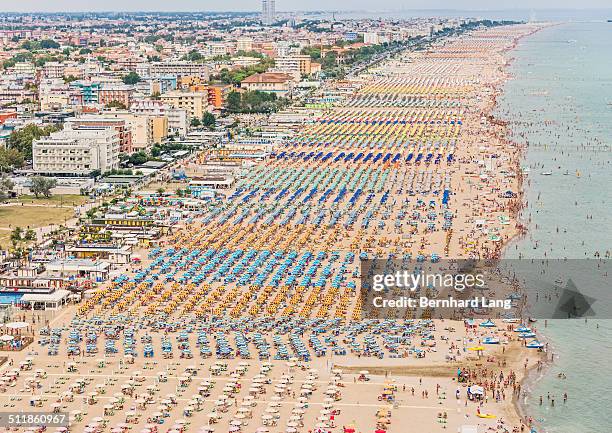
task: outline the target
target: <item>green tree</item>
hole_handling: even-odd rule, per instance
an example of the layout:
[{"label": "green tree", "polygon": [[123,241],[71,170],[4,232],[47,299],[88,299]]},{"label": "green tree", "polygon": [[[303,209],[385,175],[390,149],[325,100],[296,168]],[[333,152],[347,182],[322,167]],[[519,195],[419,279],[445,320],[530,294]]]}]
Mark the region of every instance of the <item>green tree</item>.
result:
[{"label": "green tree", "polygon": [[200,119],[196,118],[192,118],[190,124],[193,127],[198,127],[202,124],[201,123]]},{"label": "green tree", "polygon": [[3,201],[10,197],[12,189],[14,188],[15,184],[5,175],[3,175],[0,179],[0,201]]},{"label": "green tree", "polygon": [[193,62],[198,61],[203,59],[204,58],[200,52],[194,49],[182,57],[182,60],[195,61]]},{"label": "green tree", "polygon": [[141,165],[147,162],[149,158],[148,157],[145,151],[139,151],[130,155],[128,160],[130,164],[137,165]]},{"label": "green tree", "polygon": [[267,113],[274,112],[290,103],[286,98],[279,98],[275,95],[277,94],[258,91],[247,91],[242,93],[234,92],[230,92],[226,100],[226,107],[229,112],[238,113]]},{"label": "green tree", "polygon": [[125,84],[129,85],[133,85],[141,81],[141,77],[136,73],[132,71],[127,74],[128,75],[123,76],[122,80]]},{"label": "green tree", "polygon": [[53,132],[59,131],[60,127],[52,125],[48,126],[42,128],[34,124],[29,124],[22,128],[14,131],[13,131],[7,139],[7,148],[16,150],[21,153],[26,160],[31,160],[32,156],[32,142],[39,139],[44,136],[48,136]]},{"label": "green tree", "polygon": [[24,163],[24,158],[22,153],[15,149],[11,148],[6,148],[0,147],[0,172],[9,172],[17,168],[21,168]]},{"label": "green tree", "polygon": [[60,48],[60,44],[53,40],[49,39],[45,39],[41,41],[40,42],[40,47],[43,49],[56,49]]},{"label": "green tree", "polygon": [[208,112],[206,112],[203,116],[201,122],[203,126],[209,129],[214,129],[216,125],[216,121],[215,117],[212,113]]},{"label": "green tree", "polygon": [[29,229],[25,232],[24,239],[24,240],[29,241],[33,241],[37,239],[36,233],[33,229]]},{"label": "green tree", "polygon": [[120,101],[114,100],[112,101],[111,101],[104,106],[107,108],[116,108],[122,110],[123,110],[127,109],[126,105]]},{"label": "green tree", "polygon": [[233,112],[240,112],[241,106],[241,98],[240,93],[233,91],[227,95],[226,100],[226,104],[228,111]]},{"label": "green tree", "polygon": [[72,75],[68,75],[70,76],[66,76],[63,78],[65,83],[67,83],[67,84],[78,80],[79,78]]},{"label": "green tree", "polygon": [[37,198],[41,195],[47,198],[51,197],[51,189],[55,187],[57,183],[56,179],[40,176],[36,176],[31,179],[31,183],[30,190]]},{"label": "green tree", "polygon": [[23,233],[23,229],[20,227],[16,227],[11,231],[10,238],[11,242],[15,245],[23,240],[22,237]]}]

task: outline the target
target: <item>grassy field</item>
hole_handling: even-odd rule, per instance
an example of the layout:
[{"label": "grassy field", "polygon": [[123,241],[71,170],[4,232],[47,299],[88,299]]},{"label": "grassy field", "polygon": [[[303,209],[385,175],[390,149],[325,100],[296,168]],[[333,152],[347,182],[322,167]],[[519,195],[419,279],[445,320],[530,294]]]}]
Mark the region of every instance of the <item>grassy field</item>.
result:
[{"label": "grassy field", "polygon": [[83,196],[73,195],[53,196],[49,198],[36,198],[33,196],[25,195],[9,201],[18,205],[10,206],[0,206],[0,247],[7,248],[10,244],[10,231],[16,227],[21,227],[24,231],[28,228],[35,228],[55,224],[59,225],[74,217],[74,209],[73,207],[87,202],[88,198]]},{"label": "grassy field", "polygon": [[55,195],[49,198],[41,197],[37,198],[33,195],[23,195],[16,199],[9,200],[9,202],[14,202],[28,204],[36,204],[38,205],[43,204],[69,206],[77,206],[87,202],[90,199],[86,196],[76,195]]},{"label": "grassy field", "polygon": [[21,206],[0,207],[0,228],[13,228],[18,226],[25,229],[29,227],[32,228],[44,226],[52,224],[63,224],[65,218],[70,219],[74,217],[74,210],[69,207],[60,207],[30,206],[25,205]]}]

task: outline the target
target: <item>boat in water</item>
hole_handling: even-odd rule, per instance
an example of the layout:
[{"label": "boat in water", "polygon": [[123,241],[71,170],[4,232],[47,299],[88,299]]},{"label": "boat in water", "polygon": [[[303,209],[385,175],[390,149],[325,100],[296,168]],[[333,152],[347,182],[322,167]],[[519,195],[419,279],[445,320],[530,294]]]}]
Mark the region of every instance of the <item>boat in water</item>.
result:
[{"label": "boat in water", "polygon": [[541,175],[548,176],[552,175],[552,171],[545,171],[541,172]]}]

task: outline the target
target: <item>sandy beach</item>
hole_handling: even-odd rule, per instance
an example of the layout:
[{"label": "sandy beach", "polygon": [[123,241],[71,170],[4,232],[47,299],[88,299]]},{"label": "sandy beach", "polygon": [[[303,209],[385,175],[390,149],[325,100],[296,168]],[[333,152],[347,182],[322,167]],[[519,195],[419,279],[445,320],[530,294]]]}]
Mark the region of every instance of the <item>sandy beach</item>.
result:
[{"label": "sandy beach", "polygon": [[[138,265],[127,265],[112,282],[101,286],[82,302],[53,313],[25,312],[23,319],[36,341],[20,352],[7,352],[0,385],[2,411],[48,411],[69,414],[69,432],[155,433],[160,432],[235,432],[262,433],[458,431],[475,425],[477,432],[529,432],[514,405],[521,397],[521,383],[530,368],[541,368],[543,353],[525,345],[537,332],[521,322],[480,316],[472,322],[419,318],[375,321],[363,317],[359,297],[359,259],[393,257],[421,263],[433,263],[440,259],[499,258],[508,242],[524,230],[516,218],[522,206],[520,163],[523,149],[506,138],[506,125],[492,116],[496,98],[507,75],[504,69],[517,39],[538,30],[536,26],[520,25],[480,30],[420,52],[407,52],[349,81],[335,83],[336,88],[351,88],[346,97],[307,125],[269,158],[247,171],[234,188],[225,192],[225,202],[190,221],[180,221],[156,248],[140,250]],[[14,324],[9,335],[30,332]],[[200,163],[210,157],[203,152]]]}]

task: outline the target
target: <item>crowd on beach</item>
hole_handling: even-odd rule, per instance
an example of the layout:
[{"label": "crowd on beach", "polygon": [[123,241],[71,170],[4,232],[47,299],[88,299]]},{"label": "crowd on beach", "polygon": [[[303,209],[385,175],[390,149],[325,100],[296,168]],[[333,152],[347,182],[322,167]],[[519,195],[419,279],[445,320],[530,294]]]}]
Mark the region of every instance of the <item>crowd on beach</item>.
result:
[{"label": "crowd on beach", "polygon": [[[503,54],[520,37],[535,30],[534,26],[512,26],[478,31],[425,52],[405,53],[355,79],[354,92],[245,174],[224,198],[178,226],[158,246],[143,252],[141,262],[91,292],[82,303],[34,325],[35,344],[14,357],[0,380],[0,397],[7,408],[25,409],[28,405],[68,414],[72,425],[58,428],[57,432],[124,433],[133,427],[144,433],[233,431],[237,432],[400,432],[410,420],[430,432],[474,423],[496,431],[524,430],[508,402],[521,395],[520,362],[505,363],[506,346],[523,353],[545,349],[526,325],[513,321],[505,328],[481,317],[468,331],[458,322],[408,318],[364,318],[359,290],[359,259],[396,257],[413,266],[436,263],[442,258],[498,258],[505,244],[522,229],[514,218],[521,208],[521,174],[517,167],[521,150],[502,138],[505,125],[489,116],[502,75]],[[463,366],[460,374],[437,379],[424,375],[417,383],[412,365],[424,368]],[[464,408],[447,405],[454,389]],[[392,372],[407,366],[407,375]],[[368,372],[386,370],[385,377]],[[59,355],[71,361],[59,363]]]}]

